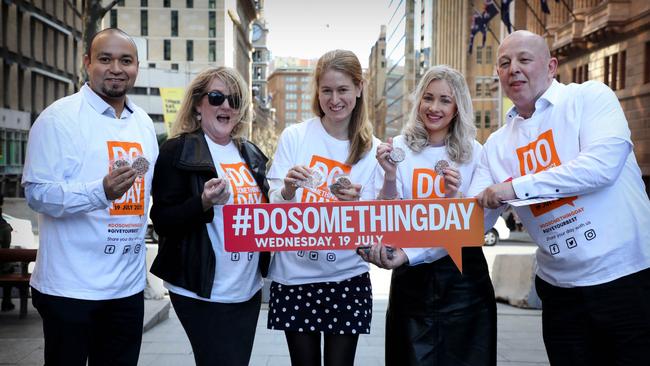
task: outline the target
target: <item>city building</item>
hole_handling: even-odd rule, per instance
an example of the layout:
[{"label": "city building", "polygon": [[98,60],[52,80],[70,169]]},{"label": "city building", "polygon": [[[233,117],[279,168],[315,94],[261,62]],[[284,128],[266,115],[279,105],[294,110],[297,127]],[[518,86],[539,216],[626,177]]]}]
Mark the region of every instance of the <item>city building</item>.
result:
[{"label": "city building", "polygon": [[[159,88],[184,87],[202,70],[209,66],[225,65],[237,69],[251,88],[253,78],[251,74],[253,45],[250,40],[252,23],[257,17],[257,1],[251,0],[122,0],[106,14],[102,22],[102,28],[111,27],[118,27],[137,39],[141,38],[145,42],[139,45],[141,55],[139,75],[134,88],[130,94],[136,104],[141,105],[157,123],[163,121],[163,106]],[[158,133],[165,130],[161,122],[156,127]]]},{"label": "city building", "polygon": [[15,197],[24,196],[20,184],[25,157],[26,146],[30,127],[40,112],[57,99],[76,92],[78,85],[77,73],[80,66],[81,29],[82,25],[79,9],[81,1],[33,1],[5,0],[0,3],[0,57],[2,61],[2,71],[0,75],[0,174],[0,190],[6,197]]},{"label": "city building", "polygon": [[[312,91],[311,80],[313,71],[313,67],[295,66],[289,66],[290,62],[279,61],[276,65],[280,64],[283,67],[275,67],[268,78],[268,90],[271,101],[272,108],[275,109],[276,129],[278,136],[285,127],[311,118],[314,116],[312,112]],[[296,64],[310,64],[310,62],[305,60],[305,62],[299,62]]]},{"label": "city building", "polygon": [[386,138],[385,126],[386,110],[385,84],[386,78],[386,25],[380,26],[380,34],[378,39],[372,48],[369,58],[369,65],[366,71],[366,86],[367,110],[369,119],[373,124],[375,136],[382,140]]}]

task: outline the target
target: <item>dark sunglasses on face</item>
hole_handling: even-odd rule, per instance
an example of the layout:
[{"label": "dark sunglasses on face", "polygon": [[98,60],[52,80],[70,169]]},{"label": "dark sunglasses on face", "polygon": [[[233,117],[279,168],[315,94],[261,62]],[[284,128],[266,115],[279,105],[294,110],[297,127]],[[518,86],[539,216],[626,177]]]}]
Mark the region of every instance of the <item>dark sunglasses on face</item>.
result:
[{"label": "dark sunglasses on face", "polygon": [[226,99],[227,99],[230,107],[237,110],[240,106],[240,97],[237,95],[226,95],[219,91],[211,91],[203,94],[201,96],[207,95],[209,104],[213,106],[219,106],[223,104]]}]

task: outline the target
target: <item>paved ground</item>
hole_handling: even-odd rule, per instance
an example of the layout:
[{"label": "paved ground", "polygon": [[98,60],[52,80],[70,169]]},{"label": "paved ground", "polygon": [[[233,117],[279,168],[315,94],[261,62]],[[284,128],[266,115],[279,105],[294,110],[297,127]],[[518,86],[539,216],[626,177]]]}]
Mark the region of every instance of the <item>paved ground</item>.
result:
[{"label": "paved ground", "polygon": [[[537,366],[548,365],[541,334],[541,312],[537,310],[526,310],[498,304],[498,366]],[[27,319],[19,320],[16,311],[9,313],[0,313],[0,365],[42,365],[43,342],[40,318],[34,309],[30,308]],[[173,310],[169,314],[169,319],[163,320],[144,334],[139,365],[174,366],[194,365],[191,347]],[[371,272],[375,300],[371,334],[360,337],[355,365],[374,366],[383,365],[384,343],[384,322],[390,276],[390,272],[375,268]],[[251,363],[255,366],[271,366],[290,365],[287,347],[282,332],[266,330],[267,311],[264,305],[258,325]],[[496,254],[507,252],[532,252],[536,248],[524,242],[511,243],[485,249],[487,259],[490,264]],[[148,320],[160,316],[161,310],[168,302],[147,302]]]}]

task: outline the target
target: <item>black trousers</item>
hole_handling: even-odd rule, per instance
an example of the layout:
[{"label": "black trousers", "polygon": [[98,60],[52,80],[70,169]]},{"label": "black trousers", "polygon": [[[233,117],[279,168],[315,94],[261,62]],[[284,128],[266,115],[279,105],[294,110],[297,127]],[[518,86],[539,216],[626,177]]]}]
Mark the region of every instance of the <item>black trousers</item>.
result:
[{"label": "black trousers", "polygon": [[199,300],[183,296],[170,292],[170,297],[175,311],[178,316],[191,344],[197,366],[217,365],[244,366],[248,365],[252,350],[255,332],[261,305],[261,291],[259,291],[249,300],[242,303],[218,303]]},{"label": "black trousers", "polygon": [[497,335],[496,306],[493,287],[489,276],[486,262],[480,247],[463,249],[463,271],[462,275],[449,256],[440,259],[432,263],[400,267],[394,270],[392,276],[386,327],[386,366],[418,365],[455,366],[496,366],[496,339]]},{"label": "black trousers", "polygon": [[551,365],[591,366],[642,365],[650,365],[650,269],[647,269],[601,285],[570,288],[556,287],[536,277],[536,288],[543,306],[543,338]]},{"label": "black trousers", "polygon": [[89,366],[137,366],[142,337],[144,310],[144,301],[143,292],[124,298],[94,301],[62,297],[43,294],[32,287],[32,301],[42,318],[45,343],[45,366],[85,366],[87,361]]}]

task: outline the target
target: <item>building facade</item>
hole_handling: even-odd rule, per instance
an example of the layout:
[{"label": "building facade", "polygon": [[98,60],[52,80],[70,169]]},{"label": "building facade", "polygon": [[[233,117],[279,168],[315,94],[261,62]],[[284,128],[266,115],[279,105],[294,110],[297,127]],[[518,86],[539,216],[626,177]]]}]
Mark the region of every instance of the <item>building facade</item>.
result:
[{"label": "building facade", "polygon": [[0,192],[9,197],[24,196],[20,185],[29,129],[40,112],[57,99],[75,92],[78,84],[77,72],[80,65],[81,30],[82,26],[80,12],[81,0],[63,1],[33,1],[5,0],[0,3],[0,57],[2,61],[2,71],[0,75],[0,164]]},{"label": "building facade", "polygon": [[[252,93],[252,63],[253,45],[251,41],[251,25],[258,16],[256,6],[259,1],[247,0],[122,0],[106,14],[102,22],[102,28],[111,27],[118,27],[134,37],[138,45],[141,57],[139,75],[134,88],[130,94],[136,104],[141,105],[150,115],[155,122],[163,122],[163,110],[160,88],[185,87],[202,70],[209,66],[228,66],[237,69],[244,78]],[[156,126],[158,134],[164,131],[164,125],[160,123]],[[111,0],[103,0],[104,5]]]},{"label": "building facade", "polygon": [[366,71],[366,87],[367,109],[369,120],[373,123],[374,135],[380,139],[385,141],[386,135],[385,127],[386,109],[385,84],[386,78],[386,25],[380,26],[380,35],[372,48],[369,58],[369,65]]},{"label": "building facade", "polygon": [[311,118],[314,116],[312,112],[312,87],[311,83],[313,67],[289,66],[285,66],[274,69],[268,78],[268,89],[272,107],[275,111],[276,127],[276,131],[278,135],[287,127],[291,125]]}]

